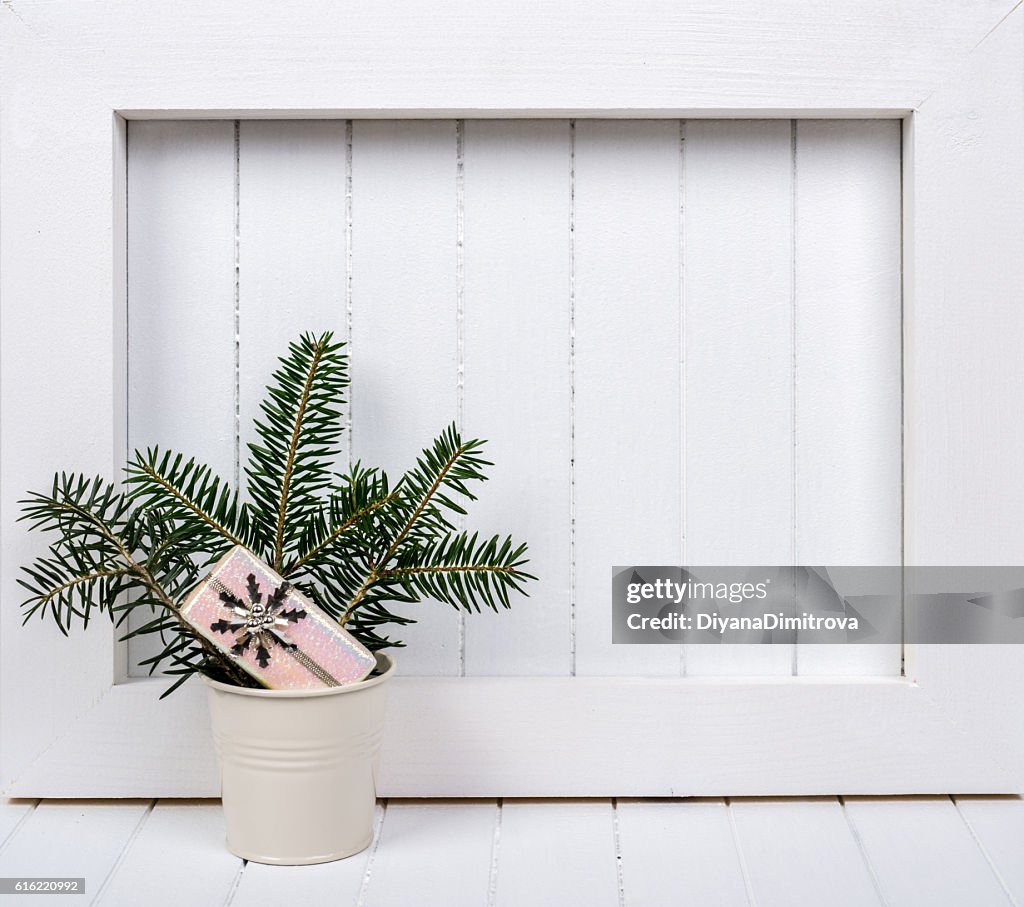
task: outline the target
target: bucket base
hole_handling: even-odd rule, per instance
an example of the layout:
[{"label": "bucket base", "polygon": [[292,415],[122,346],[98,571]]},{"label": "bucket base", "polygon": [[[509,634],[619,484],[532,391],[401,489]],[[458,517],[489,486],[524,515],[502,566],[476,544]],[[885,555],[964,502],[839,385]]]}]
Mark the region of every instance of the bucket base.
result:
[{"label": "bucket base", "polygon": [[226,840],[227,849],[233,854],[250,862],[274,865],[307,865],[337,861],[357,854],[367,849],[373,840],[372,830],[366,840],[354,848],[327,854],[307,857],[286,858],[262,855],[257,853],[247,852],[243,849],[232,846],[231,842]]},{"label": "bucket base", "polygon": [[214,743],[219,758],[227,850],[242,859],[269,865],[305,865],[337,861],[366,850],[373,840],[375,801],[375,776],[387,691],[385,683],[395,670],[390,657],[378,654],[378,664],[383,673],[353,684],[305,690],[275,690],[235,687],[206,678]]}]

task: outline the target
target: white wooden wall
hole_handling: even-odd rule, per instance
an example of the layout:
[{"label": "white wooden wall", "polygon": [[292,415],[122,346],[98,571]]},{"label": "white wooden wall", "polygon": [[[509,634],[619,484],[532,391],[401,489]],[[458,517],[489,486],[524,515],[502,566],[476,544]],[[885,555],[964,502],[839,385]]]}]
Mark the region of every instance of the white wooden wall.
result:
[{"label": "white wooden wall", "polygon": [[349,341],[353,381],[345,455],[400,472],[444,425],[456,418],[467,435],[487,438],[496,468],[469,520],[486,531],[508,531],[529,541],[538,585],[509,612],[464,618],[449,607],[425,604],[399,655],[402,673],[456,675],[899,674],[899,647],[611,646],[610,567],[630,563],[897,564],[901,559],[901,476],[900,124],[896,121],[358,120],[354,121],[131,121],[129,128],[128,436],[131,447],[158,443],[192,451],[236,479],[260,394],[286,341],[302,331],[331,329]]}]

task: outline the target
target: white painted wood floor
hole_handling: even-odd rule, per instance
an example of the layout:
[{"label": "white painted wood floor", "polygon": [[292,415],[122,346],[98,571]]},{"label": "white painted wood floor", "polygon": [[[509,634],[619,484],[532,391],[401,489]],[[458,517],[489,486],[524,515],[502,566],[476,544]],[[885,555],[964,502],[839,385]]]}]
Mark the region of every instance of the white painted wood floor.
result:
[{"label": "white painted wood floor", "polygon": [[1024,801],[1016,797],[958,797],[803,799],[381,801],[374,844],[364,853],[340,862],[306,867],[273,867],[240,861],[225,850],[220,805],[215,801],[8,801],[0,806],[0,876],[85,876],[86,895],[7,895],[1,904],[43,904],[162,905],[255,907],[259,905],[342,905],[440,907],[500,905],[504,907],[635,907],[669,905],[787,907],[942,905],[1024,905]]}]

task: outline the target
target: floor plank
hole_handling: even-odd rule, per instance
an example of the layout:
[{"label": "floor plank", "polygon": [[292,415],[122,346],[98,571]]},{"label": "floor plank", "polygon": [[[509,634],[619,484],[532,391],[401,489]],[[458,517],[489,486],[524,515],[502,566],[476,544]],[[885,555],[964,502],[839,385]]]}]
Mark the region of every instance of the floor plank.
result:
[{"label": "floor plank", "polygon": [[1004,887],[1018,905],[1024,905],[1024,863],[1021,859],[1021,851],[1024,840],[1024,801],[1019,797],[955,797],[955,804]]},{"label": "floor plank", "polygon": [[738,856],[726,806],[722,800],[619,800],[617,808],[625,907],[643,907],[661,905],[715,905],[745,907],[748,901],[742,869]]},{"label": "floor plank", "polygon": [[242,867],[242,860],[230,853],[225,846],[222,809],[219,803],[207,801],[171,801],[160,801],[136,837],[132,840],[96,903],[108,907],[116,907],[143,904],[152,907],[187,904],[191,907],[219,907],[224,904]]},{"label": "floor plank", "polygon": [[[373,844],[366,850],[343,860],[307,866],[274,866],[248,862],[231,902],[231,907],[276,907],[289,903],[310,907],[354,907],[358,902],[368,863],[374,848]],[[375,841],[379,839],[384,812],[383,804],[377,805],[375,823]]]},{"label": "floor plank", "polygon": [[617,907],[619,899],[613,808],[610,801],[542,801],[508,800],[502,805],[494,890],[496,907],[517,907],[521,905],[560,907],[569,904],[580,904],[589,907]]},{"label": "floor plank", "polygon": [[[85,878],[85,903],[92,899],[100,890],[125,847],[148,816],[149,801],[72,801],[44,800],[17,829],[0,854],[0,877],[42,877]],[[67,906],[73,902],[64,894],[46,895],[4,895],[4,907],[24,903],[41,907],[50,902]]]},{"label": "floor plank", "polygon": [[[143,801],[29,801],[0,803],[0,876],[85,876],[88,902],[109,907],[172,904],[268,907],[289,903],[329,907],[434,907],[585,904],[589,907],[663,907],[693,903],[706,907],[774,907],[948,905],[1024,905],[1024,867],[1019,858],[1024,832],[1024,799],[1010,797],[906,798],[786,799],[662,800],[591,800],[506,800],[500,809],[494,801],[394,801],[378,807],[375,842],[367,851],[341,862],[305,867],[244,866],[224,848],[221,808],[212,802],[162,801],[152,809]],[[4,904],[46,904],[46,896],[5,897]]]},{"label": "floor plank", "polygon": [[408,907],[411,896],[417,907],[478,907],[487,903],[496,810],[495,801],[433,801],[425,802],[396,800],[388,802],[375,849],[371,856],[360,907]]},{"label": "floor plank", "polygon": [[909,798],[847,798],[845,802],[847,814],[877,880],[887,907],[958,905],[1007,907],[1011,902],[953,803],[944,797],[913,797]]},{"label": "floor plank", "polygon": [[880,903],[873,881],[839,802],[833,798],[815,798],[806,800],[744,799],[732,801],[729,806],[735,826],[737,842],[747,873],[754,903],[759,907],[790,907],[795,904],[827,904],[831,907],[863,907]]},{"label": "floor plank", "polygon": [[16,829],[19,823],[25,820],[35,807],[38,801],[34,800],[17,799],[0,801],[0,850],[8,839]]}]

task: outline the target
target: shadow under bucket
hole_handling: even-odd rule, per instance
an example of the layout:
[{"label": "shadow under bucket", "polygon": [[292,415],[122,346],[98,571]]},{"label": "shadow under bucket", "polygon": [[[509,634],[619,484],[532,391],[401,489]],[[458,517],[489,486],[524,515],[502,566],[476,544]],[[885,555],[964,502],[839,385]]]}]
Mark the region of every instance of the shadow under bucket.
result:
[{"label": "shadow under bucket", "polygon": [[227,848],[238,857],[261,863],[291,865],[319,863],[340,859],[364,850],[372,841],[375,798],[375,778],[385,713],[388,681],[395,671],[392,658],[377,654],[377,673],[355,684],[316,690],[272,690],[240,688],[204,678],[207,685],[213,737],[219,761]]}]

